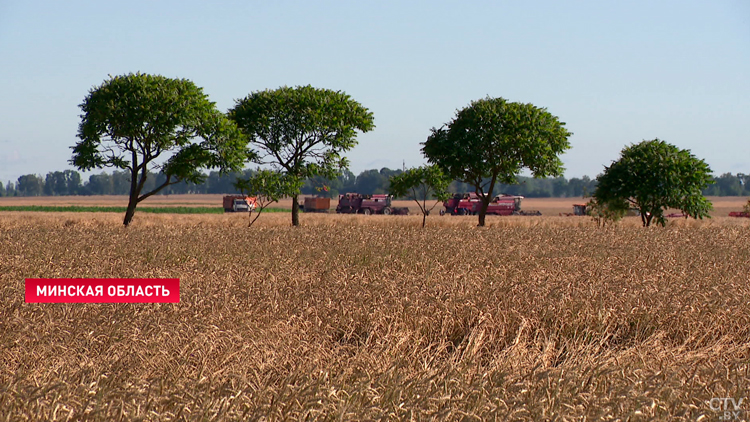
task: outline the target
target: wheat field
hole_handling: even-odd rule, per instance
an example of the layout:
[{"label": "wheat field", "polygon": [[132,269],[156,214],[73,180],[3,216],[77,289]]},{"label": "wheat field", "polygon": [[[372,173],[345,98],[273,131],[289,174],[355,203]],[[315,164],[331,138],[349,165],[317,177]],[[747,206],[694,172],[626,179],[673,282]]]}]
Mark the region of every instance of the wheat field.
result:
[{"label": "wheat field", "polygon": [[[289,214],[265,214],[249,230],[247,215],[138,215],[129,229],[121,226],[121,214],[2,212],[0,224],[0,420],[161,420],[525,420],[717,420],[722,414],[711,407],[711,398],[745,398],[750,386],[750,219],[673,220],[666,228],[642,228],[638,218],[628,218],[614,227],[599,228],[588,218],[544,217],[487,217],[488,227],[476,228],[476,217],[429,216],[424,230],[419,216],[301,215],[302,227],[289,227]],[[23,279],[39,277],[180,277],[180,304],[24,304]]]}]

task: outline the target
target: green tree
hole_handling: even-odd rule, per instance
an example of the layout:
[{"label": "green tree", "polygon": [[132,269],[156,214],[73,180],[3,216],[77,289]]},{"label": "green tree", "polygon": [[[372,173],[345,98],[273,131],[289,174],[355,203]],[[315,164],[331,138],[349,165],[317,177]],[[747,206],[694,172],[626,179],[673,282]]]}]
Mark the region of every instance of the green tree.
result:
[{"label": "green tree", "polygon": [[591,198],[586,204],[586,214],[590,215],[599,227],[603,227],[607,225],[607,223],[616,223],[624,217],[627,211],[627,208],[617,207],[610,208],[606,204],[602,204],[597,201],[596,198]]},{"label": "green tree", "polygon": [[113,194],[112,179],[111,175],[105,172],[98,174],[93,174],[89,176],[89,179],[85,186],[87,193],[91,195],[109,195]]},{"label": "green tree", "polygon": [[16,188],[15,184],[11,181],[8,181],[5,188],[5,195],[9,197],[12,196],[16,196],[17,194]]},{"label": "green tree", "polygon": [[[83,112],[78,134],[80,141],[73,148],[71,163],[81,170],[109,167],[128,171],[130,178],[129,201],[124,220],[125,227],[131,222],[137,204],[169,185],[183,181],[202,183],[205,177],[200,168],[239,169],[247,156],[246,142],[234,124],[210,102],[202,90],[189,80],[137,73],[111,77],[100,86],[93,88],[80,106]],[[150,189],[144,189],[150,170],[161,172],[166,176],[162,183]]]},{"label": "green tree", "polygon": [[[111,175],[111,194],[116,195],[126,195],[130,192],[131,182],[131,175],[126,171],[122,171],[114,170]],[[147,172],[147,182],[153,181],[155,174],[151,172]],[[149,189],[148,183],[144,183],[144,189]]]},{"label": "green tree", "polygon": [[65,187],[64,179],[62,172],[57,171],[55,172],[48,172],[45,178],[44,189],[44,195],[49,196],[62,195],[61,191],[64,191]]},{"label": "green tree", "polygon": [[718,192],[719,196],[741,196],[743,192],[742,180],[738,177],[730,173],[725,173],[718,177],[713,179]]},{"label": "green tree", "polygon": [[[374,128],[373,114],[343,92],[305,86],[292,88],[288,87],[255,92],[242,99],[229,111],[229,115],[250,139],[250,145],[258,149],[256,163],[269,165],[275,170],[301,181],[317,175],[330,179],[336,178],[349,163],[341,154],[356,146],[356,131],[367,132]],[[299,208],[297,198],[300,191],[290,192],[292,199],[292,225],[299,226]]]},{"label": "green tree", "polygon": [[66,195],[78,195],[79,192],[82,186],[81,181],[81,175],[77,171],[71,170],[66,170],[62,173],[64,173],[66,185]]},{"label": "green tree", "polygon": [[335,198],[339,195],[339,191],[342,186],[338,178],[331,179],[327,179],[321,176],[313,176],[313,177],[306,179],[301,191],[303,194],[319,196],[320,197]]},{"label": "green tree", "polygon": [[206,182],[207,188],[206,193],[222,194],[233,193],[240,193],[233,184],[238,178],[243,177],[241,173],[224,173],[213,171],[208,176]]},{"label": "green tree", "polygon": [[344,169],[341,173],[337,178],[337,180],[340,184],[339,193],[353,192],[355,188],[356,182],[357,177],[348,169]]},{"label": "green tree", "polygon": [[280,198],[291,196],[295,192],[299,192],[303,183],[299,178],[277,171],[259,169],[254,174],[247,178],[238,178],[234,185],[242,193],[256,198],[256,214],[247,227],[251,227],[255,221],[259,218],[263,210],[272,203],[278,202]]},{"label": "green tree", "polygon": [[383,173],[375,169],[372,169],[361,172],[356,179],[354,191],[361,194],[383,194],[387,192],[389,180]]},{"label": "green tree", "polygon": [[66,195],[77,195],[81,185],[81,178],[79,173],[73,170],[66,170],[62,172],[58,171],[50,172],[45,176],[44,191],[45,195],[53,196]]},{"label": "green tree", "polygon": [[433,128],[431,134],[425,142],[422,151],[430,163],[437,164],[448,176],[470,184],[482,200],[479,216],[479,226],[485,226],[486,211],[497,183],[515,184],[522,169],[528,168],[536,178],[561,175],[563,170],[559,155],[570,148],[568,138],[571,134],[557,118],[542,108],[529,104],[510,102],[502,98],[486,98],[472,102],[468,107],[459,111],[453,120],[439,129]]},{"label": "green tree", "polygon": [[[400,197],[409,196],[414,199],[423,215],[422,227],[424,228],[426,223],[426,217],[436,205],[448,199],[449,195],[447,191],[450,181],[436,165],[432,165],[410,169],[390,177],[390,193],[395,197]],[[435,202],[431,207],[427,208],[427,202],[429,198],[434,198]]]},{"label": "green tree", "polygon": [[44,191],[44,179],[40,176],[32,174],[24,175],[19,177],[16,186],[16,191],[18,196],[41,196]]},{"label": "green tree", "polygon": [[708,217],[713,205],[702,195],[702,190],[712,182],[711,170],[705,162],[691,154],[689,150],[682,150],[657,138],[629,146],[622,150],[620,159],[614,162],[597,178],[598,184],[593,196],[599,204],[613,210],[627,210],[630,206],[639,209],[643,226],[648,227],[654,219],[658,225],[665,225],[664,211],[670,208],[679,209],[685,214],[694,218]]}]

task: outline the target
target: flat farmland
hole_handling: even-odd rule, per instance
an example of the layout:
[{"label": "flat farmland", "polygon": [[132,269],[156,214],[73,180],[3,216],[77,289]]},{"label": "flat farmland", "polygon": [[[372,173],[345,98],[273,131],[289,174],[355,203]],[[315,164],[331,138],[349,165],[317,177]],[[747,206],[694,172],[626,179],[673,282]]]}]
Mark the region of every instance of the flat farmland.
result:
[{"label": "flat farmland", "polygon": [[[131,227],[121,227],[121,215],[113,213],[78,213],[0,212],[0,420],[459,420],[718,420],[711,398],[744,398],[750,388],[750,219],[675,220],[665,228],[640,228],[638,218],[629,218],[615,227],[597,228],[589,218],[543,217],[489,217],[488,227],[476,228],[476,217],[430,217],[424,230],[419,216],[302,215],[303,227],[289,227],[289,214],[266,214],[249,230],[244,215],[137,214]],[[182,281],[179,304],[24,304],[23,279],[39,277],[177,277]]]},{"label": "flat farmland", "polygon": [[[60,196],[58,197],[0,197],[0,206],[44,205],[49,206],[127,206],[127,196]],[[142,202],[139,206],[148,207],[221,207],[223,194],[200,194],[198,195],[155,195]],[[561,213],[571,213],[573,204],[588,202],[583,198],[525,198],[522,203],[523,210],[540,210],[544,216],[557,216]],[[727,216],[730,211],[740,211],[748,201],[748,197],[708,197],[714,205],[712,216]],[[419,209],[414,201],[394,201],[394,206],[403,207],[408,207],[412,213],[418,213]],[[279,203],[270,205],[276,208],[291,209],[291,199],[283,199]],[[336,208],[337,199],[331,199],[332,210]],[[440,209],[439,204],[434,210]]]}]

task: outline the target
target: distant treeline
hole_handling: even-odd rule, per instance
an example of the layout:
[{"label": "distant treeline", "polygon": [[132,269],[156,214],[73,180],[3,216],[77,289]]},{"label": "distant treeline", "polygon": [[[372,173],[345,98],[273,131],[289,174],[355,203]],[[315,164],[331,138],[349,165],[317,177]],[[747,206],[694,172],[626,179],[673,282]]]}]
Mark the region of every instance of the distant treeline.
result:
[{"label": "distant treeline", "polygon": [[[74,195],[128,195],[130,186],[129,174],[123,171],[106,172],[91,175],[87,181],[83,181],[79,172],[72,170],[49,172],[45,177],[32,174],[22,176],[15,182],[0,183],[0,196],[51,196]],[[308,179],[302,190],[302,194],[324,196],[336,198],[339,193],[354,192],[365,194],[388,193],[389,177],[402,171],[383,168],[379,170],[365,170],[357,176],[347,170],[335,180],[327,180],[319,177]],[[590,195],[596,187],[596,180],[584,177],[567,179],[563,177],[543,179],[520,177],[517,185],[500,185],[496,187],[494,194],[504,193],[529,197],[578,197]],[[245,170],[244,172],[221,175],[218,171],[209,173],[203,184],[179,183],[168,187],[161,191],[160,195],[179,194],[219,194],[240,193],[233,185],[237,177],[249,177],[254,170]],[[750,175],[727,173],[714,178],[715,183],[703,191],[705,196],[750,196]],[[147,179],[144,190],[149,190],[165,181],[165,175],[151,173]],[[450,186],[450,192],[468,192],[472,190],[468,185],[455,181]]]}]

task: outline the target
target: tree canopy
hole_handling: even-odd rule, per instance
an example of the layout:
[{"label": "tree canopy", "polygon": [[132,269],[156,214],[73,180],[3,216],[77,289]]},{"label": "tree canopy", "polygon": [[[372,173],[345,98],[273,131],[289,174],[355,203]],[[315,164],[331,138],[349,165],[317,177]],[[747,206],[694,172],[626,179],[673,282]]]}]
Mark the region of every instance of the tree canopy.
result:
[{"label": "tree canopy", "polygon": [[620,159],[604,169],[604,173],[597,177],[598,185],[593,195],[597,202],[613,210],[626,210],[631,206],[640,210],[643,226],[649,226],[653,220],[660,225],[665,226],[664,211],[671,208],[680,210],[686,215],[695,218],[708,217],[713,205],[702,195],[702,190],[712,183],[711,170],[707,163],[691,154],[689,150],[683,150],[657,138],[629,146],[622,150]]},{"label": "tree canopy", "polygon": [[[129,202],[124,221],[126,226],[131,222],[137,204],[167,186],[182,181],[201,184],[206,178],[201,168],[229,170],[239,170],[247,156],[246,141],[233,123],[210,102],[202,90],[189,80],[137,73],[111,77],[100,86],[93,88],[80,106],[83,112],[78,134],[80,140],[73,148],[72,164],[81,170],[108,167],[126,170],[130,173]],[[158,171],[166,176],[162,184],[147,192],[142,191],[150,170]]]},{"label": "tree canopy", "polygon": [[534,177],[561,176],[563,169],[559,155],[570,148],[568,138],[571,134],[557,118],[545,109],[529,104],[510,102],[502,98],[486,98],[472,102],[468,107],[457,112],[456,117],[450,122],[438,129],[433,128],[431,134],[423,144],[423,152],[429,162],[438,165],[447,176],[470,184],[483,201],[479,214],[479,225],[484,227],[486,211],[497,183],[514,184],[523,168],[530,169]]},{"label": "tree canopy", "polygon": [[[356,145],[356,131],[367,132],[374,128],[374,120],[371,112],[343,92],[306,86],[282,88],[255,92],[237,101],[235,106],[229,111],[229,115],[250,139],[250,145],[257,154],[256,163],[263,165],[269,165],[275,170],[301,181],[314,176],[322,176],[329,179],[337,178],[342,169],[348,168],[348,160],[341,155]],[[293,194],[292,225],[299,225],[298,188]]]}]

